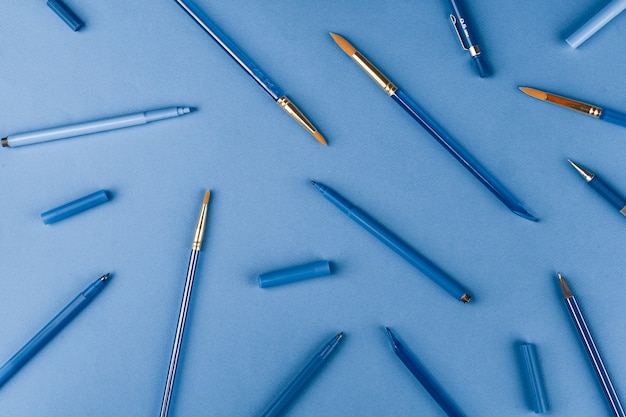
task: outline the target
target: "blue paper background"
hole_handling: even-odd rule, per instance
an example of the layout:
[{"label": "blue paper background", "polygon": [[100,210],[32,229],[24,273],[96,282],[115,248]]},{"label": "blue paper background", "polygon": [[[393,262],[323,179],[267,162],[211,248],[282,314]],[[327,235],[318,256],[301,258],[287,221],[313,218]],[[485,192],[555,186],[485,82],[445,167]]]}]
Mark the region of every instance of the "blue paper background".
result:
[{"label": "blue paper background", "polygon": [[[552,416],[609,416],[608,408],[563,305],[554,273],[563,272],[578,298],[619,393],[626,393],[624,248],[626,220],[595,194],[565,160],[570,157],[593,170],[626,196],[626,129],[536,101],[516,90],[523,84],[626,112],[624,16],[619,16],[575,51],[562,40],[607,2],[603,0],[467,1],[484,51],[495,72],[489,79],[477,78],[448,21],[449,6],[444,0],[412,1],[196,1],[285,92],[330,141],[325,149],[294,122],[172,1],[65,1],[86,25],[74,34],[43,2],[4,2],[0,19],[0,135],[179,105],[197,107],[193,114],[144,126],[22,148],[0,149],[0,254],[0,362],[10,357],[72,298],[102,273],[114,273],[111,283],[93,303],[0,390],[0,416],[151,416],[158,415],[193,232],[205,188],[212,190],[205,247],[200,259],[172,406],[174,416],[248,416],[257,415],[321,344],[342,329],[347,337],[327,365],[290,408],[288,416],[439,416],[443,413],[389,349],[382,326],[391,326],[469,416],[525,416],[530,413],[514,343],[520,340],[536,343]],[[381,90],[335,45],[328,32],[341,33],[420,105],[542,220],[537,225],[512,214]],[[455,300],[328,203],[307,182],[316,178],[346,196],[468,287],[475,298],[468,306]],[[256,287],[257,274],[319,259],[330,259],[337,267],[333,276],[265,290]],[[41,224],[39,213],[102,188],[112,191],[113,201],[51,226]]]}]

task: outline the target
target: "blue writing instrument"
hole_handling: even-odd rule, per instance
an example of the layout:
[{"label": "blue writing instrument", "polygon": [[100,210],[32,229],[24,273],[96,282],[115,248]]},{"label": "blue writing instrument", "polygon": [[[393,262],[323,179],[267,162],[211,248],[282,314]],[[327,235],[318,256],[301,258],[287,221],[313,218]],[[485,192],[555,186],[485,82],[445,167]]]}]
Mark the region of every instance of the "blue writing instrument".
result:
[{"label": "blue writing instrument", "polygon": [[109,273],[98,279],[77,296],[24,346],[0,368],[0,387],[9,379],[29,360],[79,313],[100,291],[108,281]]},{"label": "blue writing instrument", "polygon": [[167,108],[93,121],[30,132],[11,135],[1,139],[2,147],[17,147],[90,134],[145,124],[152,122],[184,115],[192,110],[188,107],[172,107]]},{"label": "blue writing instrument", "polygon": [[568,159],[569,162],[585,180],[592,188],[614,207],[620,211],[620,213],[626,216],[626,200],[614,191],[594,173],[583,167]]},{"label": "blue writing instrument", "polygon": [[491,72],[484,58],[483,53],[478,45],[472,26],[469,21],[468,15],[461,0],[450,0],[454,13],[450,14],[450,18],[457,34],[460,42],[463,49],[468,51],[474,63],[477,72],[480,77],[486,77],[491,74]]},{"label": "blue writing instrument", "polygon": [[330,188],[322,184],[312,181],[317,190],[321,192],[323,196],[362,227],[373,235],[432,280],[451,295],[457,299],[465,303],[469,302],[471,297],[463,287],[451,278],[437,266],[423,256],[393,234],[379,223],[336,192]]}]

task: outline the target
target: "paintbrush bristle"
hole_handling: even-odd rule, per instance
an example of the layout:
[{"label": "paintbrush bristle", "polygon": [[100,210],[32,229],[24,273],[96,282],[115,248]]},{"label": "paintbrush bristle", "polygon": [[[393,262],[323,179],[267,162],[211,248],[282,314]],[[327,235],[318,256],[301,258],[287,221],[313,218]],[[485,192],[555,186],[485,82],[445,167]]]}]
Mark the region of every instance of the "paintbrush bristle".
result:
[{"label": "paintbrush bristle", "polygon": [[344,52],[350,56],[351,56],[356,53],[356,49],[345,39],[341,36],[334,33],[330,32],[330,34],[334,40],[340,47]]},{"label": "paintbrush bristle", "polygon": [[532,97],[542,100],[546,100],[548,95],[546,92],[532,88],[526,87],[519,87],[520,90],[526,94]]},{"label": "paintbrush bristle", "polygon": [[203,204],[208,204],[210,196],[210,190],[207,190],[205,194]]}]

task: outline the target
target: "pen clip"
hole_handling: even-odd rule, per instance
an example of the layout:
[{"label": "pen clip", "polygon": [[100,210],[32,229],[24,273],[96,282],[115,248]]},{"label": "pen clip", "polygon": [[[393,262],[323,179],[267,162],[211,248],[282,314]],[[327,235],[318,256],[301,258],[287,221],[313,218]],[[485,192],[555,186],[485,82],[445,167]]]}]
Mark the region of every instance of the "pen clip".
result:
[{"label": "pen clip", "polygon": [[470,49],[465,44],[462,37],[457,24],[457,19],[455,15],[454,14],[450,14],[449,16],[454,28],[460,43],[463,49],[463,50],[467,51]]}]

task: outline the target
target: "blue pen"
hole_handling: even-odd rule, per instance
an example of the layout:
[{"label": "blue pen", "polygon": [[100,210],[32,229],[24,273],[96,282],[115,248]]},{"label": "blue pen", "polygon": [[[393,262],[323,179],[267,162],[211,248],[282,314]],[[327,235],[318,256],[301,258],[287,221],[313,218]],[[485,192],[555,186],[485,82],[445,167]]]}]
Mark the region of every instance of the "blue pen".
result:
[{"label": "blue pen", "polygon": [[537,221],[539,220],[531,215],[495,178],[481,167],[476,160],[457,144],[450,135],[444,132],[442,128],[421,109],[403,92],[398,88],[346,40],[337,34],[331,33],[332,37],[345,53],[353,59],[373,80],[426,130],[503,203],[516,214],[528,220]]},{"label": "blue pen", "polygon": [[108,281],[109,275],[108,273],[94,282],[76,297],[25,345],[0,368],[0,387],[12,376],[66,325],[96,296]]},{"label": "blue pen", "polygon": [[236,61],[272,98],[280,107],[323,145],[327,145],[326,140],[316,128],[293,103],[283,93],[235,44],[229,37],[225,35],[213,21],[199,8],[191,0],[175,0],[180,7]]},{"label": "blue pen", "polygon": [[478,45],[477,41],[469,21],[468,15],[461,0],[450,0],[454,13],[450,14],[450,18],[457,34],[460,42],[463,49],[468,51],[475,65],[475,67],[480,77],[487,77],[491,72],[484,58],[483,53]]},{"label": "blue pen", "polygon": [[321,192],[323,196],[362,227],[373,235],[432,280],[451,295],[465,303],[470,302],[471,296],[461,286],[438,267],[393,234],[379,223],[336,192],[330,188],[322,184],[312,181],[317,190]]},{"label": "blue pen", "polygon": [[527,87],[519,87],[520,90],[526,94],[534,98],[552,103],[588,116],[613,123],[626,128],[626,115],[615,111],[564,97],[533,88]]},{"label": "blue pen", "polygon": [[568,159],[569,162],[585,180],[592,188],[614,207],[620,211],[620,213],[626,216],[626,200],[615,192],[594,173],[588,170]]},{"label": "blue pen", "polygon": [[387,334],[394,352],[430,395],[438,404],[449,417],[464,417],[464,415],[450,398],[430,375],[426,369],[409,353],[395,336],[389,328],[386,328]]},{"label": "blue pen", "polygon": [[134,126],[161,120],[180,116],[188,113],[191,111],[189,107],[173,107],[110,118],[53,128],[30,132],[11,135],[1,139],[2,147],[17,147],[90,134]]},{"label": "blue pen", "polygon": [[335,336],[328,342],[324,344],[321,348],[310,360],[305,366],[290,382],[286,387],[265,410],[260,417],[277,417],[283,413],[285,409],[317,372],[326,362],[330,354],[334,351],[338,344],[343,338],[343,331]]}]

